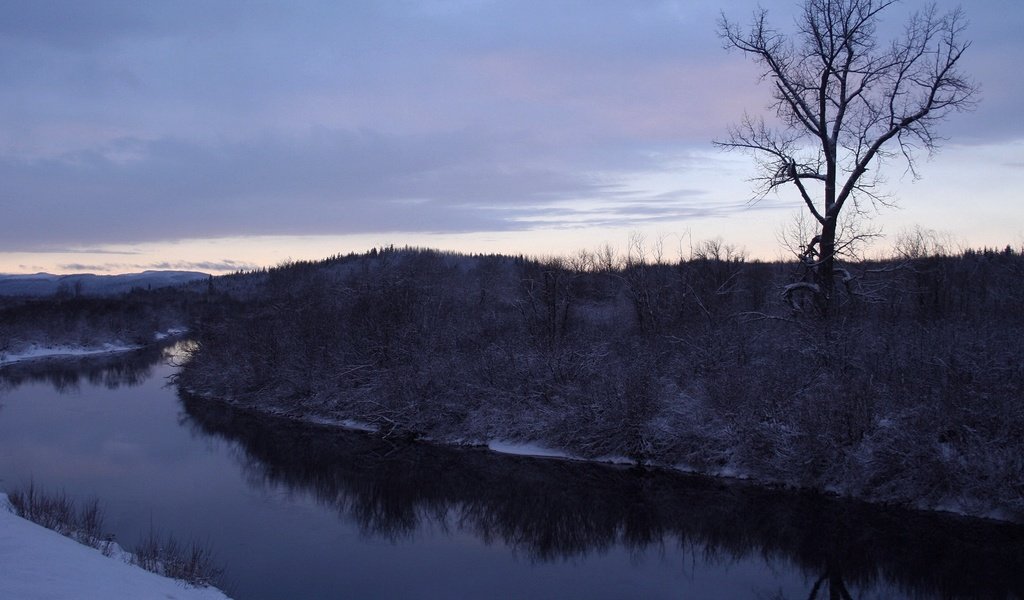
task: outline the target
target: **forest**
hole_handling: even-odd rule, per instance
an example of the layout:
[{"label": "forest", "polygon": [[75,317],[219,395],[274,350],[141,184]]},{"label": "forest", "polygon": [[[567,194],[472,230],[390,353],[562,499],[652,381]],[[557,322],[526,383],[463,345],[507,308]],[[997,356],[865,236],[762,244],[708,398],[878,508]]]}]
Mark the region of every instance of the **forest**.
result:
[{"label": "forest", "polygon": [[64,291],[48,296],[0,296],[0,361],[6,354],[16,354],[32,346],[46,347],[90,348],[109,343],[131,345],[145,345],[153,342],[155,334],[184,326],[197,309],[189,303],[195,303],[201,296],[184,288],[166,288],[158,290],[139,289],[115,295],[101,296],[74,294]]},{"label": "forest", "polygon": [[537,444],[585,459],[627,459],[640,466],[746,478],[768,484],[833,493],[872,501],[1014,520],[1024,517],[1024,255],[1014,248],[944,252],[922,243],[906,244],[889,259],[848,262],[828,315],[799,297],[805,269],[800,262],[754,262],[729,245],[713,241],[697,244],[687,257],[672,261],[638,242],[623,257],[608,249],[546,259],[389,248],[219,278],[191,304],[192,354],[179,374],[179,384],[188,394],[300,420],[368,425],[384,438],[471,446],[497,440]]}]

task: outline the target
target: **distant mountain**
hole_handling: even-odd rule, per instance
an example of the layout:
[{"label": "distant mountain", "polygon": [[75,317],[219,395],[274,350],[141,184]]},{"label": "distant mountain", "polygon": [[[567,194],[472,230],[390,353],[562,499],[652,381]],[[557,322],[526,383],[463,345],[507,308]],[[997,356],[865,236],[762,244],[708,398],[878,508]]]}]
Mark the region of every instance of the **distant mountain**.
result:
[{"label": "distant mountain", "polygon": [[190,271],[149,271],[138,273],[111,275],[80,274],[64,275],[56,275],[45,273],[25,275],[8,275],[0,274],[0,296],[45,296],[64,291],[72,295],[76,293],[93,296],[116,295],[137,288],[149,289],[179,285],[208,278],[206,273]]}]

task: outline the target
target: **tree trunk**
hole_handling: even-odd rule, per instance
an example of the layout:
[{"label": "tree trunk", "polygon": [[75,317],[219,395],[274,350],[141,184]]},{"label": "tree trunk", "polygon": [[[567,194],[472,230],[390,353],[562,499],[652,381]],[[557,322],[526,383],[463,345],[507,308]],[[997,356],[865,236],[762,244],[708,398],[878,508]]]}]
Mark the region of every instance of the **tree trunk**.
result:
[{"label": "tree trunk", "polygon": [[819,310],[823,316],[827,316],[831,313],[834,295],[834,280],[836,229],[836,217],[827,217],[822,227],[819,244],[819,262],[815,274],[816,283],[820,289],[816,301]]}]

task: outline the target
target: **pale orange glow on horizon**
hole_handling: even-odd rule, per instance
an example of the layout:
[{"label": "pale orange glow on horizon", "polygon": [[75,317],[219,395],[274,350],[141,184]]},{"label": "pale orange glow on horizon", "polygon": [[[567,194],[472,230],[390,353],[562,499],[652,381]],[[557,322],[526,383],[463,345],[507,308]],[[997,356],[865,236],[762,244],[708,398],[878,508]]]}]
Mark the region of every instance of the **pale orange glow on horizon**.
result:
[{"label": "pale orange glow on horizon", "polygon": [[[250,236],[107,245],[99,247],[56,249],[45,252],[0,252],[0,273],[123,273],[154,269],[196,270],[218,274],[256,267],[268,267],[290,260],[312,260],[389,245],[426,247],[470,253],[497,253],[536,256],[565,255],[609,245],[624,254],[632,234],[642,235],[651,246],[662,239],[666,257],[673,260],[688,253],[690,243],[717,238],[745,251],[748,257],[770,260],[788,257],[777,235],[802,209],[790,196],[770,199],[778,208],[751,207],[723,216],[710,216],[686,220],[653,221],[644,225],[556,227],[491,232],[441,233],[386,231],[348,235]],[[871,221],[890,237],[877,240],[873,250],[884,254],[900,231],[917,226],[939,232],[962,247],[1024,247],[1024,203],[1019,202],[1019,190],[1024,188],[1024,163],[1015,162],[1015,157],[1024,157],[1024,141],[980,146],[952,146],[921,166],[922,179],[915,181],[893,166],[889,172],[889,188],[898,204],[895,208],[882,207]],[[647,173],[645,182],[633,182],[651,189],[678,187],[681,183],[670,174]],[[728,189],[721,202],[750,190],[748,182],[722,180],[718,184]],[[222,268],[202,268],[227,261],[234,261]]]}]

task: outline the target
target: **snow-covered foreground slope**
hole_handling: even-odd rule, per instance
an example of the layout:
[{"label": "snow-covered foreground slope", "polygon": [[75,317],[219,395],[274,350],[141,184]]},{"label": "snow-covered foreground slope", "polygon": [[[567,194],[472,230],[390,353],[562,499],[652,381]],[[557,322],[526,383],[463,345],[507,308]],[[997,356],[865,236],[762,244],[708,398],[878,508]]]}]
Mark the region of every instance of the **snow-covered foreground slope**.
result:
[{"label": "snow-covered foreground slope", "polygon": [[0,598],[24,600],[115,600],[119,599],[144,600],[224,600],[228,597],[215,588],[198,588],[188,586],[182,582],[160,576],[114,558],[104,556],[100,551],[80,544],[55,532],[19,517],[10,511],[6,495],[0,493],[0,564],[4,568],[0,577]]}]

